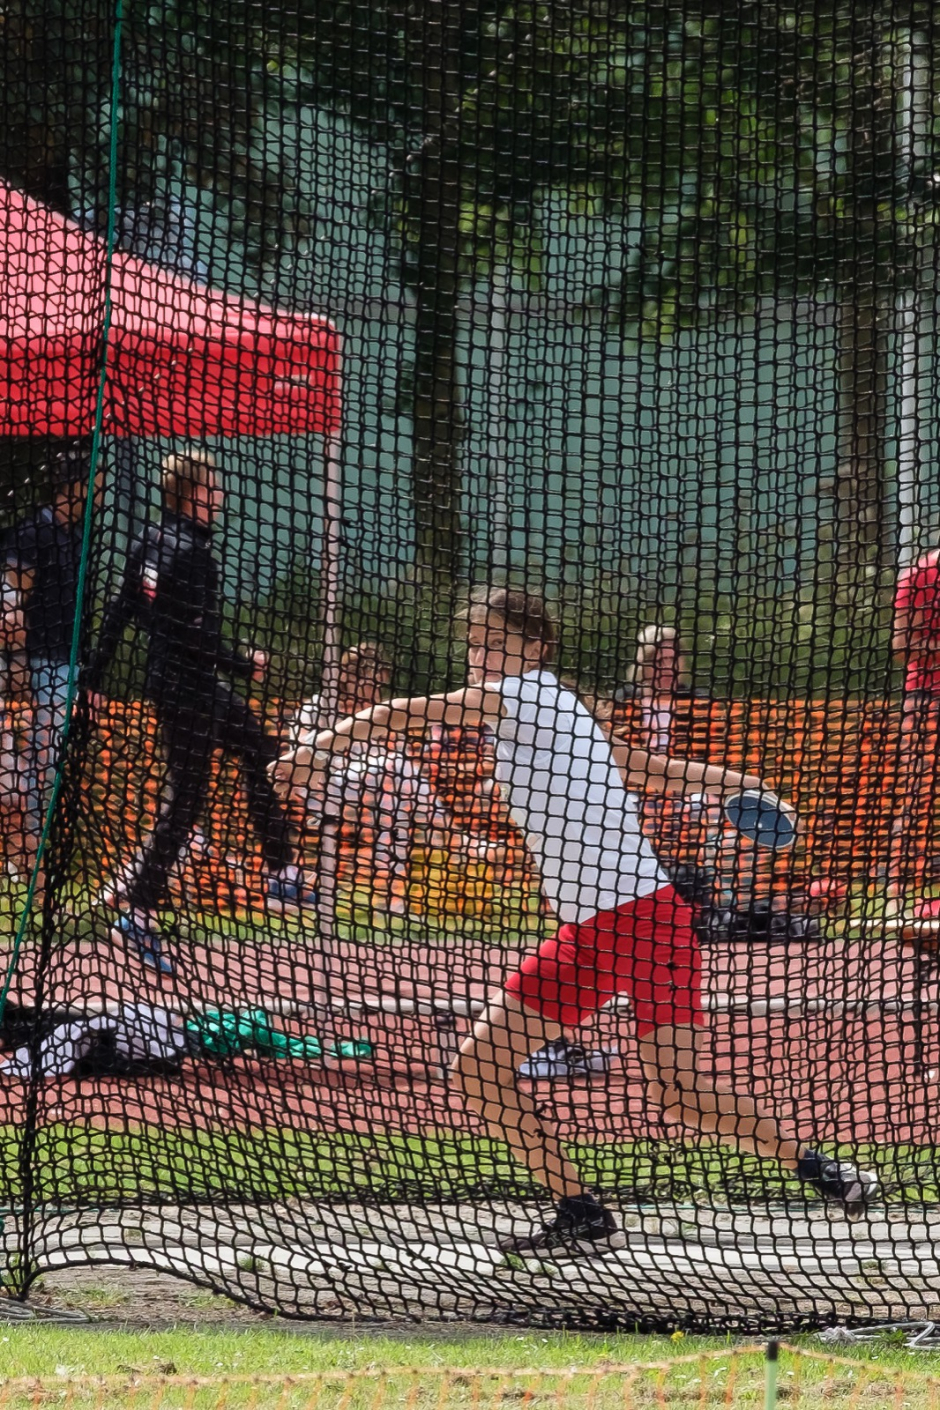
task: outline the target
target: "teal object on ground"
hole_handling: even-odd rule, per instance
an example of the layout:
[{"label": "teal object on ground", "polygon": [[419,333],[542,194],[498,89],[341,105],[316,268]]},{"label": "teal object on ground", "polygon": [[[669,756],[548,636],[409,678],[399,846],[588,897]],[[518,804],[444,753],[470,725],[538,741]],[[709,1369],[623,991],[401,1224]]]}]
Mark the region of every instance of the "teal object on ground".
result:
[{"label": "teal object on ground", "polygon": [[187,1030],[197,1038],[203,1052],[210,1056],[227,1057],[250,1051],[276,1058],[293,1058],[309,1061],[319,1059],[325,1055],[346,1059],[371,1060],[374,1056],[374,1045],[364,1040],[351,1040],[328,1044],[325,1049],[319,1038],[313,1035],[296,1037],[272,1028],[268,1014],[263,1009],[229,1010],[209,1008],[186,1022]]}]

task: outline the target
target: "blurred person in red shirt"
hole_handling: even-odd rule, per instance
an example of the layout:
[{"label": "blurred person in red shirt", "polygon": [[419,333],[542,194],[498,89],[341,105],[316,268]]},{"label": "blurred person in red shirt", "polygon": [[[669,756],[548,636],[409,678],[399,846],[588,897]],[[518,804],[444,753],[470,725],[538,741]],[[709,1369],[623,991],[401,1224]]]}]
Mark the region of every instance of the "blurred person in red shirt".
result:
[{"label": "blurred person in red shirt", "polygon": [[[936,751],[940,727],[940,548],[924,554],[899,574],[895,593],[892,652],[905,666],[896,794],[901,805],[892,825],[887,881],[891,909],[900,910],[905,887],[917,850],[916,821],[927,807],[932,815],[936,794]],[[917,919],[940,918],[940,898],[920,902],[916,908]]]}]

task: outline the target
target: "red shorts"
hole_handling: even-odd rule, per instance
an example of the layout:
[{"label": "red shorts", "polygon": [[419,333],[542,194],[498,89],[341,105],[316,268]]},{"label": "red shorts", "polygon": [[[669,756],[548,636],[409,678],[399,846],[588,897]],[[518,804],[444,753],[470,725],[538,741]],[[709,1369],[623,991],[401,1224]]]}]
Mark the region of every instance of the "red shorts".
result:
[{"label": "red shorts", "polygon": [[547,1020],[573,1028],[619,993],[628,993],[634,1010],[638,1034],[643,1037],[657,1027],[699,1025],[703,1022],[701,998],[701,953],[692,926],[692,911],[668,885],[651,894],[577,924],[565,924],[525,960],[506,985],[506,991]]}]

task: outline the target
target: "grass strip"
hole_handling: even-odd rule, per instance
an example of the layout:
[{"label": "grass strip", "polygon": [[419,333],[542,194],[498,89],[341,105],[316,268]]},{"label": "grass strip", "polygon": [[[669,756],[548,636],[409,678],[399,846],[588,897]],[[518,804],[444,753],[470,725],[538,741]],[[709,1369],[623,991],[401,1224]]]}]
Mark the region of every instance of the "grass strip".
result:
[{"label": "grass strip", "polygon": [[[38,1130],[33,1155],[35,1200],[96,1206],[136,1201],[199,1201],[222,1197],[260,1203],[287,1199],[375,1201],[453,1201],[490,1198],[530,1198],[540,1191],[500,1143],[482,1137],[383,1133],[318,1135],[282,1128],[212,1131],[169,1129],[150,1124],[112,1130],[79,1122],[50,1124]],[[588,1184],[636,1204],[666,1202],[744,1205],[805,1198],[805,1188],[781,1168],[727,1148],[640,1140],[599,1145],[570,1144],[569,1151]],[[856,1147],[851,1156],[879,1172],[888,1202],[940,1203],[940,1161],[932,1147]],[[23,1199],[18,1157],[21,1128],[0,1125],[0,1205],[15,1206]]]},{"label": "grass strip", "polygon": [[[6,1384],[4,1410],[41,1404],[127,1406],[231,1410],[242,1407],[344,1406],[349,1410],[434,1410],[442,1405],[488,1410],[514,1403],[579,1410],[643,1410],[666,1406],[759,1406],[763,1400],[763,1358],[760,1344],[731,1345],[713,1337],[551,1334],[469,1334],[459,1327],[444,1335],[417,1331],[398,1338],[354,1329],[293,1335],[268,1327],[231,1331],[176,1329],[151,1333],[22,1327],[0,1334],[4,1377],[43,1377],[31,1385]],[[923,1353],[913,1365],[910,1353],[889,1344],[875,1344],[832,1358],[784,1348],[780,1364],[780,1388],[788,1405],[848,1410],[861,1404],[919,1410],[935,1404],[938,1353]],[[308,1380],[290,1385],[290,1376],[324,1375],[317,1391]],[[117,1376],[104,1403],[97,1377]],[[212,1377],[212,1384],[180,1384],[185,1377]],[[253,1387],[243,1376],[273,1377]]]}]

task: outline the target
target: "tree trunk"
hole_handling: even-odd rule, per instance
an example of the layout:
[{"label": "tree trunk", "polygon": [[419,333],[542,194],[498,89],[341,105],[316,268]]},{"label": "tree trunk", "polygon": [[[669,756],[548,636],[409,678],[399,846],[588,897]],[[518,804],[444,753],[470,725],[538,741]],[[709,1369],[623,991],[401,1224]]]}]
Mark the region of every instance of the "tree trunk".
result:
[{"label": "tree trunk", "polygon": [[883,15],[859,5],[846,20],[851,72],[843,98],[848,107],[844,186],[846,210],[836,224],[839,398],[837,463],[833,509],[835,543],[833,557],[840,598],[849,605],[856,604],[876,586],[885,557],[887,341],[895,303],[898,252],[893,245],[896,168],[895,76],[891,58],[894,49],[886,45]]},{"label": "tree trunk", "polygon": [[459,137],[461,35],[469,7],[458,0],[425,0],[409,10],[406,38],[409,54],[409,85],[412,107],[409,126],[423,134],[423,145],[408,160],[405,179],[405,221],[413,263],[408,275],[416,292],[413,406],[414,438],[412,486],[416,539],[416,566],[420,578],[444,584],[459,577],[462,556],[460,447],[462,419],[456,362],[461,207]]},{"label": "tree trunk", "polygon": [[834,510],[835,524],[835,565],[841,590],[850,595],[865,589],[882,565],[885,521],[885,458],[887,375],[887,343],[890,309],[869,282],[873,266],[870,262],[852,289],[843,289],[838,312],[839,361],[839,416]]}]

